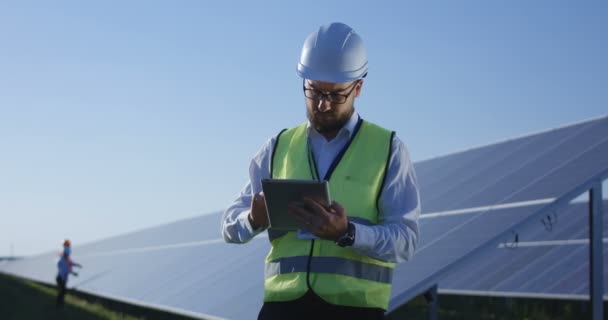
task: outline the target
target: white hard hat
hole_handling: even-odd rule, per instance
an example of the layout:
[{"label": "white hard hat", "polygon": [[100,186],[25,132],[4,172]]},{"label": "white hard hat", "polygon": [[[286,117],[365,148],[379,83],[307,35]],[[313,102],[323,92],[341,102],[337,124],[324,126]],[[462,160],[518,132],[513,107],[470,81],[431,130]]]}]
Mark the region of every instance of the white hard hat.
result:
[{"label": "white hard hat", "polygon": [[310,34],[305,41],[301,53],[300,60],[297,67],[297,72],[299,76],[305,79],[336,83],[341,83],[353,81],[363,78],[367,73],[368,68],[366,51],[362,40],[351,27],[342,23],[333,23],[319,27],[319,30]]}]

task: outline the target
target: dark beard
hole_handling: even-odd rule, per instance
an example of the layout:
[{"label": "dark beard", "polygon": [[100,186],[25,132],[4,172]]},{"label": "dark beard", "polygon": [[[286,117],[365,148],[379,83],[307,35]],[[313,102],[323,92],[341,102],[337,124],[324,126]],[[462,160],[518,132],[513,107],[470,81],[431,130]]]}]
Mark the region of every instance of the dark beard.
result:
[{"label": "dark beard", "polygon": [[336,134],[349,120],[352,115],[354,111],[347,114],[342,115],[342,116],[330,121],[325,121],[317,119],[317,117],[309,112],[307,112],[307,116],[312,125],[316,130],[318,132],[322,134]]}]

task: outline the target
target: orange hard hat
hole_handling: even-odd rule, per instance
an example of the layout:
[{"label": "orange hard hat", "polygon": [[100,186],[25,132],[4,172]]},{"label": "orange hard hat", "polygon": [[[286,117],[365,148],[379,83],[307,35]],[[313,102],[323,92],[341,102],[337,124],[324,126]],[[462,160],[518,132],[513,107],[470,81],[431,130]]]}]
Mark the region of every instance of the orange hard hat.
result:
[{"label": "orange hard hat", "polygon": [[65,239],[63,243],[63,246],[71,246],[71,244],[70,240],[66,239]]}]

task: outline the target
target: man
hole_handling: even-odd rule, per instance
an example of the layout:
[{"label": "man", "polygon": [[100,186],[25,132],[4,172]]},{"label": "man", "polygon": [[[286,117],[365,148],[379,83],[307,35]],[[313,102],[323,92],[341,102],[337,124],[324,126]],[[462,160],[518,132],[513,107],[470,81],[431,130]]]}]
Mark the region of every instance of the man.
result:
[{"label": "man", "polygon": [[222,224],[223,238],[230,243],[246,243],[268,226],[264,195],[261,186],[261,179],[269,178],[286,179],[313,179],[329,181],[330,193],[335,201],[327,208],[313,198],[290,205],[289,213],[308,227],[297,232],[281,233],[269,228],[268,233],[272,246],[266,260],[264,304],[257,319],[306,319],[330,316],[335,319],[382,319],[389,303],[392,272],[395,263],[412,258],[418,239],[419,196],[414,171],[405,146],[392,132],[364,120],[354,110],[354,101],[360,95],[367,71],[367,57],[361,38],[346,24],[332,22],[309,35],[304,44],[297,70],[298,75],[302,77],[308,122],[283,132],[269,140],[253,158],[250,167],[250,180],[234,203],[224,213]]},{"label": "man", "polygon": [[69,275],[71,274],[78,277],[78,273],[73,271],[73,267],[77,267],[81,268],[82,266],[70,259],[71,249],[71,241],[66,239],[63,244],[63,251],[59,260],[57,264],[58,270],[58,274],[56,278],[56,282],[58,287],[58,293],[56,303],[56,307],[63,307],[64,303],[64,299],[66,291],[66,287]]}]

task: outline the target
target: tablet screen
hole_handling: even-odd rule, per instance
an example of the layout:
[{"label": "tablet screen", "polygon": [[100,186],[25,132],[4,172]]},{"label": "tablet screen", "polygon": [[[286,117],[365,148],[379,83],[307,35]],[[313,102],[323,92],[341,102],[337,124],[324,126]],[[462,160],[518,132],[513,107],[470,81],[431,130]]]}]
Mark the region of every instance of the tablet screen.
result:
[{"label": "tablet screen", "polygon": [[262,179],[262,186],[265,198],[267,211],[269,222],[269,228],[280,230],[293,231],[303,228],[293,216],[288,213],[288,205],[292,202],[302,202],[304,197],[310,197],[320,199],[325,203],[324,205],[328,207],[331,202],[329,191],[329,186],[327,181],[304,180],[284,179]]}]

